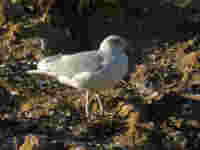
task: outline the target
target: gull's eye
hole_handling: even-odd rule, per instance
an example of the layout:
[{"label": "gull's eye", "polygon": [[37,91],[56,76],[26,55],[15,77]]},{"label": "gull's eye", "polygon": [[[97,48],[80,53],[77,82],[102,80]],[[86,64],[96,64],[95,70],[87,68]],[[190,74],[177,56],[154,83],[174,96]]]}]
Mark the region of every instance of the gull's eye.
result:
[{"label": "gull's eye", "polygon": [[112,39],[111,42],[115,45],[122,45],[124,43],[119,39]]}]

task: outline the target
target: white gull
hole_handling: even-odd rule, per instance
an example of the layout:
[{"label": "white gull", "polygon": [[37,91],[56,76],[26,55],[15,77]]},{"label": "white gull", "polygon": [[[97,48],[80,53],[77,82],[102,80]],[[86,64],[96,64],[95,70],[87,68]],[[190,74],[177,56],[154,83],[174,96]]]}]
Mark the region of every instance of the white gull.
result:
[{"label": "white gull", "polygon": [[[44,74],[55,77],[60,83],[68,85],[78,89],[86,91],[85,100],[86,98],[85,108],[86,116],[89,117],[88,104],[89,103],[88,96],[89,95],[88,91],[91,90],[97,91],[103,89],[112,88],[116,83],[123,79],[123,78],[128,72],[128,57],[126,53],[129,49],[129,45],[127,41],[123,38],[119,36],[115,35],[111,35],[106,37],[100,45],[99,49],[97,50],[90,51],[77,53],[72,55],[65,55],[59,54],[54,56],[50,56],[40,61],[37,66],[37,70],[26,71],[31,74]],[[96,93],[97,102],[99,103],[100,111],[103,114],[103,107],[100,98]]]}]

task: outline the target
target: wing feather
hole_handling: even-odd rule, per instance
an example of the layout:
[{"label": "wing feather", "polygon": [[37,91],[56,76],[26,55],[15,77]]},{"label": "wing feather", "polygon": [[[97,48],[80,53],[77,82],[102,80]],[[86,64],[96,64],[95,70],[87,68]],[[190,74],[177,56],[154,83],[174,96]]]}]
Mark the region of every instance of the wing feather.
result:
[{"label": "wing feather", "polygon": [[97,51],[90,51],[88,52],[84,52],[72,55],[61,55],[61,54],[53,56],[48,57],[39,62],[38,67],[38,69],[43,71],[50,72],[56,72],[56,74],[61,75],[68,76],[66,77],[71,78],[75,75],[82,72],[95,72],[101,69],[102,68],[103,58],[102,56],[97,53]]}]

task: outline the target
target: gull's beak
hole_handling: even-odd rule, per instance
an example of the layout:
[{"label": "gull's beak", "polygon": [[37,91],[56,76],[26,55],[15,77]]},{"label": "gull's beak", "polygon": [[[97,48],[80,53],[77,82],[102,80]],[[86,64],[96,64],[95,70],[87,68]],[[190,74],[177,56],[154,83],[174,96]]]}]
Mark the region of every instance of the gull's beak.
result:
[{"label": "gull's beak", "polygon": [[125,47],[124,52],[127,56],[131,56],[131,54],[132,54],[134,49],[133,48],[130,44],[129,44]]}]

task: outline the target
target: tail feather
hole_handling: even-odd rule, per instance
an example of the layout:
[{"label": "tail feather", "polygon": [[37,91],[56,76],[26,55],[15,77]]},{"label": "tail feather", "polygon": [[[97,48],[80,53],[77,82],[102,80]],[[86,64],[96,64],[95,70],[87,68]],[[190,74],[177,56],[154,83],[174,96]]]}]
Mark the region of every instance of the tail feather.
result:
[{"label": "tail feather", "polygon": [[54,77],[55,77],[58,75],[54,72],[48,72],[41,70],[30,70],[26,71],[26,73],[31,74],[37,74],[46,75]]}]

